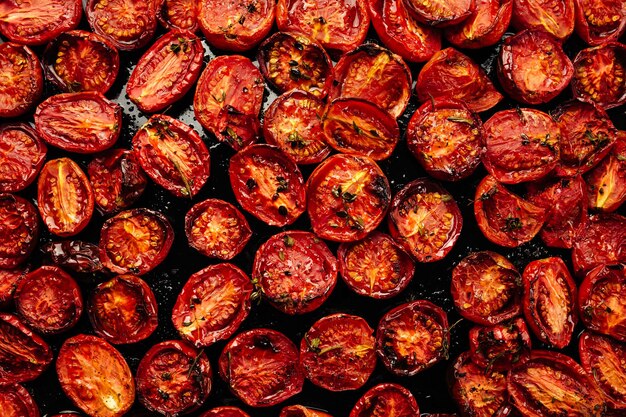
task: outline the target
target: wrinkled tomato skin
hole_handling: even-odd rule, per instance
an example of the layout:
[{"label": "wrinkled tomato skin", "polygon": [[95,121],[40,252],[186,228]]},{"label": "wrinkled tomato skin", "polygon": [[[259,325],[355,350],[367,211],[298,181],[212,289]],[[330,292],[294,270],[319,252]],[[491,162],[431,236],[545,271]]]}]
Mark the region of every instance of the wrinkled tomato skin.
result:
[{"label": "wrinkled tomato skin", "polygon": [[538,30],[542,30],[552,35],[560,41],[566,40],[572,33],[574,29],[575,19],[575,7],[574,0],[551,0],[540,2],[533,0],[513,0],[513,13],[511,23],[514,28],[518,31],[522,31],[526,29]]},{"label": "wrinkled tomato skin", "polygon": [[240,409],[236,407],[226,406],[221,407],[217,407],[203,413],[200,417],[251,417],[247,413]]},{"label": "wrinkled tomato skin", "polygon": [[588,44],[594,46],[613,41],[617,41],[626,30],[626,10],[621,0],[575,0],[575,29],[580,38]]},{"label": "wrinkled tomato skin", "polygon": [[579,350],[581,365],[588,375],[592,376],[600,389],[606,396],[612,409],[626,410],[626,395],[623,382],[626,377],[626,345],[618,342],[608,337],[602,336],[585,330],[581,335],[579,339]]},{"label": "wrinkled tomato skin", "polygon": [[[19,116],[24,114],[30,110],[40,98],[43,92],[43,73],[40,61],[32,50],[26,46],[8,42],[0,44],[0,72],[7,75],[7,80],[0,85],[0,117],[6,118]],[[13,82],[10,80],[18,80]]]},{"label": "wrinkled tomato skin", "polygon": [[15,288],[17,287],[17,283],[28,273],[28,269],[17,268],[15,269],[0,269],[0,310],[4,310],[8,309],[13,305]]},{"label": "wrinkled tomato skin", "polygon": [[132,275],[121,275],[100,284],[92,291],[88,307],[89,319],[96,334],[112,344],[130,344],[146,339],[156,330],[158,324],[157,311],[157,302],[153,292],[145,281]]},{"label": "wrinkled tomato skin", "polygon": [[403,3],[409,13],[418,21],[431,26],[442,27],[452,26],[462,22],[468,18],[476,8],[475,0],[463,0],[452,2],[441,0],[428,1],[420,0],[403,0]]},{"label": "wrinkled tomato skin", "polygon": [[62,240],[64,241],[52,242],[44,245],[40,250],[49,256],[53,264],[72,271],[84,274],[91,274],[102,271],[104,267],[100,261],[99,256],[99,250],[97,245],[88,242],[77,240]]},{"label": "wrinkled tomato skin", "polygon": [[180,341],[165,341],[152,346],[145,355],[139,364],[136,376],[139,401],[148,409],[169,416],[177,416],[190,413],[200,407],[206,400],[211,390],[211,385],[212,370],[208,358],[204,353]]},{"label": "wrinkled tomato skin", "polygon": [[40,413],[37,405],[28,391],[23,386],[15,384],[17,385],[8,385],[0,387],[0,408],[3,413],[3,417],[39,417]]},{"label": "wrinkled tomato skin", "polygon": [[617,214],[598,214],[590,216],[585,228],[580,230],[575,240],[572,250],[572,260],[575,273],[579,276],[599,265],[609,265],[621,263],[626,263],[626,218]]},{"label": "wrinkled tomato skin", "polygon": [[29,186],[35,179],[42,167],[47,153],[47,148],[45,144],[38,136],[34,129],[24,123],[13,123],[9,124],[0,125],[0,160],[4,161],[0,168],[0,192],[18,192]]},{"label": "wrinkled tomato skin", "polygon": [[16,195],[8,194],[0,194],[0,269],[9,269],[14,268],[23,263],[29,256],[37,245],[39,234],[39,220],[34,206],[27,200]]},{"label": "wrinkled tomato skin", "polygon": [[513,366],[528,359],[531,351],[531,341],[528,329],[524,320],[518,317],[509,321],[487,327],[476,326],[471,329],[469,335],[470,344],[471,360],[479,366],[485,369],[503,372],[508,370]]},{"label": "wrinkled tomato skin", "polygon": [[384,415],[400,417],[414,417],[420,415],[418,405],[412,393],[407,389],[401,385],[390,383],[383,383],[375,386],[366,392],[357,402],[350,413],[350,417],[368,417],[376,415]]},{"label": "wrinkled tomato skin", "polygon": [[195,0],[161,0],[161,4],[158,10],[157,15],[160,24],[168,30],[180,29],[181,30],[186,30],[192,33],[197,32],[199,28],[198,19],[198,2]]},{"label": "wrinkled tomato skin", "polygon": [[514,0],[476,0],[476,9],[465,21],[458,25],[446,29],[444,36],[450,43],[459,48],[470,49],[478,49],[493,45],[500,41],[508,26],[511,19]]},{"label": "wrinkled tomato skin", "polygon": [[[293,406],[288,406],[282,409],[279,417],[334,417],[329,414],[315,409],[309,408],[299,405],[291,405]],[[238,416],[231,416],[234,417],[240,417]],[[210,417],[208,416],[202,416],[205,417]],[[230,417],[229,415],[225,417]]]},{"label": "wrinkled tomato skin", "polygon": [[612,212],[618,209],[626,200],[626,132],[619,130],[617,140],[609,155],[602,160],[597,166],[586,174],[585,178],[587,189],[588,203],[588,207],[593,210],[604,212]]}]

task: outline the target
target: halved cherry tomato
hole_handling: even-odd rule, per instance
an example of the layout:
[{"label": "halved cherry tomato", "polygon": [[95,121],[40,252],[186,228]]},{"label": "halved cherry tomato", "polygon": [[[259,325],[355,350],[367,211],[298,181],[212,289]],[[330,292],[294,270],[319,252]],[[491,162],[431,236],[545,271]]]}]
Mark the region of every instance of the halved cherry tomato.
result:
[{"label": "halved cherry tomato", "polygon": [[0,387],[0,408],[3,414],[3,417],[39,417],[40,413],[36,403],[28,391],[22,385],[7,385]]},{"label": "halved cherry tomato", "polygon": [[119,54],[114,44],[106,38],[97,34],[81,30],[75,30],[63,33],[47,46],[43,56],[44,71],[46,78],[64,92],[95,91],[105,94],[113,84],[118,74],[119,68]]},{"label": "halved cherry tomato", "polygon": [[391,192],[388,180],[378,165],[372,160],[366,157],[340,154],[328,158],[317,167],[310,176],[307,182],[307,210],[310,218],[313,231],[319,236],[328,240],[344,242],[354,241],[362,239],[379,225],[386,213],[391,199]]},{"label": "halved cherry tomato", "polygon": [[162,26],[170,30],[178,29],[185,30],[194,33],[199,29],[198,19],[199,6],[197,0],[162,0],[161,5],[157,12],[157,17]]},{"label": "halved cherry tomato", "polygon": [[209,178],[210,172],[210,156],[209,151],[199,134],[190,126],[169,116],[159,114],[151,117],[140,129],[133,138],[133,151],[140,165],[152,180],[176,196],[191,198],[197,194]]},{"label": "halved cherry tomato", "polygon": [[135,387],[133,376],[125,359],[115,348],[102,339],[94,336],[80,334],[66,340],[63,344],[58,355],[56,363],[56,369],[62,389],[75,405],[88,415],[100,417],[122,417],[131,407],[135,398]]},{"label": "halved cherry tomato", "polygon": [[599,45],[608,42],[617,40],[626,30],[626,8],[621,0],[575,0],[575,21],[576,19],[575,27],[577,34],[587,43],[591,45]]},{"label": "halved cherry tomato", "polygon": [[253,267],[253,280],[259,287],[263,295],[275,308],[287,314],[303,314],[317,309],[331,294],[337,281],[337,260],[326,244],[313,234],[309,232],[297,231],[287,231],[273,236],[258,248]]},{"label": "halved cherry tomato", "polygon": [[9,42],[0,44],[0,71],[3,75],[2,83],[0,83],[0,117],[14,117],[22,115],[31,109],[41,96],[43,91],[43,73],[41,67],[40,61],[32,50],[26,46],[16,44]]},{"label": "halved cherry tomato", "polygon": [[[316,409],[309,408],[299,405],[292,405],[282,409],[279,417],[333,417],[329,414]],[[208,416],[201,416],[204,417],[210,417]],[[238,416],[231,416],[234,417],[240,417]],[[230,417],[229,415],[224,417]]]},{"label": "halved cherry tomato", "polygon": [[415,272],[415,265],[410,255],[395,242],[389,235],[374,231],[363,239],[356,242],[342,243],[339,247],[337,254],[339,265],[339,270],[344,281],[350,288],[358,294],[378,299],[385,299],[396,295],[405,289],[411,281]]},{"label": "halved cherry tomato", "polygon": [[383,109],[372,103],[363,99],[339,98],[332,101],[322,119],[322,126],[327,143],[336,150],[343,153],[366,156],[374,160],[380,160],[389,158],[400,138],[400,131],[397,123],[393,116]]},{"label": "halved cherry tomato", "polygon": [[521,314],[522,310],[522,283],[520,274],[515,267],[507,258],[494,252],[485,251],[471,253],[455,266],[452,273],[451,290],[453,301],[460,314],[467,319],[479,324],[487,326],[497,324]]},{"label": "halved cherry tomato", "polygon": [[90,321],[96,334],[113,344],[130,344],[146,339],[156,330],[158,322],[157,313],[157,302],[153,292],[145,281],[132,275],[121,275],[99,285],[93,290],[89,300],[88,311]]},{"label": "halved cherry tomato", "polygon": [[200,417],[251,417],[247,413],[240,409],[236,407],[228,406],[221,407],[217,407],[210,410],[202,414]]},{"label": "halved cherry tomato", "polygon": [[108,39],[119,49],[124,51],[137,49],[146,45],[154,35],[157,25],[156,12],[157,2],[153,0],[88,0],[85,11],[89,24],[94,32]]},{"label": "halved cherry tomato", "polygon": [[205,353],[197,350],[191,346],[179,341],[165,341],[152,346],[144,356],[139,364],[136,375],[139,400],[146,408],[164,415],[175,416],[189,413],[200,407],[206,400],[211,390],[212,369]]},{"label": "halved cherry tomato", "polygon": [[0,192],[17,192],[22,190],[31,184],[41,169],[47,153],[47,148],[45,144],[37,135],[34,129],[24,123],[13,123],[0,126],[0,160],[4,161],[0,167]]},{"label": "halved cherry tomato", "polygon": [[306,197],[303,177],[295,162],[277,148],[270,145],[259,144],[249,146],[236,154],[230,159],[229,174],[231,186],[237,200],[245,210],[260,220],[272,226],[283,226],[291,224],[304,212],[306,204]]},{"label": "halved cherry tomato", "polygon": [[471,329],[469,335],[470,344],[471,360],[479,366],[487,370],[503,371],[507,371],[513,366],[528,359],[531,351],[531,339],[526,325],[524,319],[519,317],[508,321],[493,325],[488,327],[476,326]]},{"label": "halved cherry tomato", "polygon": [[441,36],[438,30],[418,22],[407,11],[402,0],[368,0],[367,3],[372,24],[376,32],[386,46],[392,51],[408,61],[415,62],[424,62],[431,58],[434,53],[441,49]]},{"label": "halved cherry tomato", "polygon": [[547,217],[545,209],[526,200],[511,192],[504,186],[498,183],[493,176],[488,175],[481,181],[476,190],[474,204],[474,212],[479,228],[487,239],[496,244],[507,247],[517,247],[532,240],[538,233],[542,227]]},{"label": "halved cherry tomato", "polygon": [[447,40],[455,46],[459,48],[472,49],[477,49],[493,45],[500,41],[508,26],[511,19],[513,8],[513,0],[476,0],[476,8],[467,19],[460,24],[446,29],[444,33]]},{"label": "halved cherry tomato", "polygon": [[617,140],[612,148],[611,153],[607,156],[592,170],[585,175],[585,180],[587,184],[587,188],[588,204],[589,208],[605,212],[610,212],[614,211],[622,205],[626,199],[626,131],[618,131]]},{"label": "halved cherry tomato", "polygon": [[63,268],[69,269],[79,273],[90,274],[102,271],[104,268],[99,258],[99,250],[97,245],[88,242],[77,240],[65,240],[57,242],[51,242],[43,246],[41,250],[48,255],[54,264]]},{"label": "halved cherry tomato", "polygon": [[507,388],[513,404],[524,416],[533,417],[555,416],[559,415],[597,417],[604,416],[606,405],[604,398],[592,379],[574,360],[563,354],[553,351],[535,350],[528,361],[519,364],[510,371],[507,378]]},{"label": "halved cherry tomato", "polygon": [[331,149],[326,143],[321,121],[324,111],[324,105],[322,101],[310,93],[294,90],[281,95],[272,102],[264,114],[263,136],[268,144],[278,146],[280,150],[292,157],[297,164],[308,164],[319,163],[329,155]]},{"label": "halved cherry tomato", "polygon": [[465,103],[472,111],[479,112],[489,110],[500,102],[504,98],[495,88],[482,68],[467,56],[452,48],[446,48],[434,54],[421,70],[418,76],[415,89],[420,102],[425,102],[433,98],[452,98]]},{"label": "halved cherry tomato", "polygon": [[213,345],[217,341],[230,338],[246,318],[250,310],[250,298],[253,288],[249,278],[242,270],[231,264],[223,263],[210,266],[195,273],[187,281],[177,299],[172,312],[172,319],[174,326],[182,337],[198,347]]},{"label": "halved cherry tomato", "polygon": [[413,376],[447,357],[450,338],[446,313],[438,306],[426,300],[418,300],[410,303],[403,304],[386,313],[380,320],[376,333],[376,351],[386,368],[392,373],[399,376]]},{"label": "halved cherry tomato", "polygon": [[531,0],[514,0],[513,14],[511,24],[516,30],[521,31],[526,29],[541,30],[550,34],[560,41],[567,39],[573,33],[575,21],[574,18],[575,9],[574,0],[549,0],[545,1]]},{"label": "halved cherry tomato", "polygon": [[281,93],[296,89],[307,92],[318,98],[324,98],[327,93],[327,81],[332,78],[332,62],[322,46],[317,42],[302,35],[283,32],[278,32],[265,40],[258,49],[257,56],[260,69],[266,80]]},{"label": "halved cherry tomato", "polygon": [[360,398],[351,411],[350,417],[369,417],[378,415],[382,416],[407,417],[414,417],[420,415],[418,405],[412,393],[407,389],[401,385],[389,383],[383,383],[375,386],[369,390]]},{"label": "halved cherry tomato", "polygon": [[139,275],[145,274],[154,268],[165,259],[171,247],[174,236],[172,226],[165,216],[160,212],[144,208],[124,211],[107,220],[102,227],[99,244],[101,261],[112,272],[121,274],[128,273]]},{"label": "halved cherry tomato", "polygon": [[35,207],[27,200],[16,195],[8,194],[0,194],[0,269],[7,269],[16,267],[25,261],[29,256],[37,244],[39,235],[39,219]]},{"label": "halved cherry tomato", "polygon": [[599,214],[590,216],[585,228],[581,229],[576,237],[572,250],[572,258],[575,274],[580,275],[599,265],[608,265],[620,263],[626,263],[626,217],[615,214]]},{"label": "halved cherry tomato", "polygon": [[172,30],[156,41],[142,56],[131,74],[126,87],[127,96],[136,104],[141,111],[151,113],[161,110],[181,99],[194,85],[200,74],[204,53],[204,49],[199,38],[191,32],[180,30]]},{"label": "halved cherry tomato", "polygon": [[0,269],[0,309],[5,309],[13,304],[14,293],[18,282],[28,273],[28,269],[17,268],[15,269]]},{"label": "halved cherry tomato", "polygon": [[300,360],[307,378],[314,384],[327,390],[334,391],[357,390],[365,384],[374,370],[376,364],[375,341],[373,330],[362,317],[339,313],[321,318],[306,332],[300,344]]},{"label": "halved cherry tomato", "polygon": [[0,386],[7,384],[12,384],[31,381],[39,377],[53,360],[53,353],[47,343],[40,337],[32,332],[26,325],[22,323],[18,317],[10,314],[0,313]]},{"label": "halved cherry tomato", "polygon": [[454,246],[460,235],[463,223],[461,212],[456,202],[450,193],[438,184],[425,178],[421,178],[411,182],[395,195],[390,208],[388,219],[388,226],[392,237],[409,253],[419,262],[433,262],[443,259]]},{"label": "halved cherry tomato", "polygon": [[428,25],[440,27],[451,26],[462,22],[468,18],[475,9],[475,0],[460,0],[451,2],[443,0],[403,0],[403,4],[415,19]]},{"label": "halved cherry tomato", "polygon": [[185,217],[185,232],[190,246],[206,256],[226,260],[232,259],[244,249],[250,239],[252,232],[247,220],[237,208],[226,201],[215,199],[208,199],[193,206]]},{"label": "halved cherry tomato", "polygon": [[299,354],[296,345],[288,338],[280,332],[269,329],[253,329],[239,334],[226,345],[220,356],[218,364],[220,376],[229,385],[231,392],[246,404],[252,407],[266,407],[275,405],[301,392],[304,382],[304,378],[299,361]]},{"label": "halved cherry tomato", "polygon": [[473,173],[479,164],[483,149],[482,137],[483,133],[481,119],[464,104],[452,99],[439,98],[427,101],[413,114],[407,127],[406,138],[408,148],[428,174],[439,180],[455,181],[465,178]]}]

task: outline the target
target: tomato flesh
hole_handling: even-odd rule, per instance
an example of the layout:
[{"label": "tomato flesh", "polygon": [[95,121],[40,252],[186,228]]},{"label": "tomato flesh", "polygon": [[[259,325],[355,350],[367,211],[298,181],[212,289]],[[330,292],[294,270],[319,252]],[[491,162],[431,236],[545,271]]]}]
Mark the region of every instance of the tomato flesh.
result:
[{"label": "tomato flesh", "polygon": [[198,20],[198,13],[199,9],[197,0],[163,0],[159,11],[157,17],[160,23],[167,29],[177,29],[186,30],[193,33],[197,31],[199,27]]},{"label": "tomato flesh", "polygon": [[587,43],[591,45],[599,45],[608,42],[617,40],[626,30],[626,10],[623,4],[620,0],[575,0],[576,21],[575,28],[578,35]]},{"label": "tomato flesh", "polygon": [[36,403],[28,391],[20,385],[8,385],[0,387],[0,409],[3,409],[3,417],[39,417],[40,413]]},{"label": "tomato flesh", "polygon": [[325,412],[320,411],[316,409],[309,408],[299,405],[294,405],[292,406],[288,406],[282,409],[279,417],[333,417]]},{"label": "tomato flesh", "polygon": [[21,264],[27,259],[34,249],[37,244],[39,235],[39,220],[34,207],[30,202],[18,196],[10,194],[0,194],[0,268],[4,269],[13,268]]},{"label": "tomato flesh", "polygon": [[585,175],[585,180],[587,184],[588,206],[589,208],[604,212],[612,212],[618,209],[626,200],[626,132],[619,131],[616,143],[613,147],[610,154],[606,157],[592,170]]},{"label": "tomato flesh", "polygon": [[0,73],[2,76],[0,86],[0,117],[14,117],[22,115],[32,108],[42,95],[43,89],[43,74],[39,60],[33,51],[29,47],[9,42],[0,44]]},{"label": "tomato flesh", "polygon": [[571,35],[574,29],[575,19],[575,5],[574,0],[549,0],[545,1],[531,0],[513,0],[513,6],[512,24],[519,32],[525,29],[542,30],[552,35],[560,41],[563,41]]},{"label": "tomato flesh", "polygon": [[500,41],[506,30],[509,25],[514,7],[514,0],[476,0],[476,8],[469,17],[460,24],[446,29],[445,34],[446,39],[456,47],[468,49],[477,49],[493,45]]},{"label": "tomato flesh", "polygon": [[18,268],[16,269],[0,269],[0,309],[4,310],[11,306],[13,303],[15,289],[19,280],[25,276],[27,272],[27,269]]},{"label": "tomato flesh", "polygon": [[590,216],[585,228],[581,229],[572,248],[572,260],[575,273],[581,275],[593,268],[599,265],[610,265],[622,263],[626,263],[626,217],[615,214],[599,214]]},{"label": "tomato flesh", "polygon": [[470,344],[471,360],[479,366],[487,370],[504,371],[508,371],[511,367],[528,359],[531,351],[531,339],[526,325],[524,319],[520,318],[516,318],[509,321],[486,327],[476,326],[470,330],[469,336]]},{"label": "tomato flesh", "polygon": [[419,21],[432,26],[442,27],[454,25],[467,19],[475,9],[475,0],[459,0],[451,2],[442,0],[403,0],[403,3],[409,12]]},{"label": "tomato flesh", "polygon": [[202,414],[201,417],[249,417],[249,415],[242,410],[236,407],[226,406],[221,407],[217,407],[210,410]]},{"label": "tomato flesh", "polygon": [[409,390],[400,385],[389,383],[376,385],[366,392],[357,402],[350,413],[350,417],[365,417],[381,415],[385,415],[397,417],[412,417],[420,415],[418,406],[414,396]]},{"label": "tomato flesh", "polygon": [[47,153],[47,148],[44,142],[40,140],[35,131],[28,125],[24,123],[12,123],[0,126],[0,160],[4,161],[0,168],[0,192],[17,192],[22,190],[31,184],[39,172],[42,166]]},{"label": "tomato flesh", "polygon": [[157,26],[156,11],[157,2],[153,0],[88,0],[85,10],[90,27],[96,33],[108,39],[119,49],[125,51],[135,50],[146,45],[154,35]]}]

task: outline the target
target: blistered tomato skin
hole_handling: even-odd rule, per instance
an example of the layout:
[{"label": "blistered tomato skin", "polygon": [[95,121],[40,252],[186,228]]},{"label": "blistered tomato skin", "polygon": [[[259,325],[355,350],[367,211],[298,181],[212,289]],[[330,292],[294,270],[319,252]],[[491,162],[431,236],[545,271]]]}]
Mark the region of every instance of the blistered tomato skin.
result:
[{"label": "blistered tomato skin", "polygon": [[508,371],[511,367],[528,359],[531,351],[531,341],[528,329],[523,318],[517,318],[491,326],[486,327],[476,326],[471,329],[469,334],[470,344],[471,360],[479,366],[489,370],[502,371]]},{"label": "blistered tomato skin", "polygon": [[[279,417],[334,417],[329,414],[312,408],[308,408],[304,406],[300,405],[291,405],[293,406],[288,406],[282,409]],[[237,415],[232,417],[238,417]],[[205,417],[210,417],[208,416],[202,416]]]},{"label": "blistered tomato skin", "polygon": [[514,0],[476,0],[476,8],[469,17],[460,24],[446,29],[444,33],[445,38],[456,47],[467,49],[477,49],[493,45],[500,41],[510,22],[513,8]]},{"label": "blistered tomato skin", "polygon": [[39,417],[40,413],[36,403],[26,388],[20,385],[15,384],[15,385],[0,386],[0,408],[3,413],[3,417]]},{"label": "blistered tomato skin", "polygon": [[8,124],[0,125],[0,160],[4,161],[0,168],[0,192],[9,192],[14,193],[22,190],[31,184],[35,179],[42,167],[47,153],[47,148],[44,142],[38,137],[36,132],[28,125],[24,123],[12,123]]},{"label": "blistered tomato skin", "polygon": [[390,383],[383,383],[375,386],[366,392],[357,402],[350,413],[350,417],[367,417],[377,415],[384,415],[400,417],[412,417],[420,415],[417,401],[411,392],[403,386]]},{"label": "blistered tomato skin", "polygon": [[25,276],[28,271],[27,269],[17,268],[12,269],[0,269],[0,309],[5,310],[13,305],[14,292],[18,282]]},{"label": "blistered tomato skin", "polygon": [[29,256],[37,245],[39,234],[39,219],[35,207],[27,200],[16,195],[8,194],[0,194],[0,268],[6,269],[14,268],[24,262]]},{"label": "blistered tomato skin", "polygon": [[6,74],[6,80],[0,86],[0,117],[14,117],[19,116],[29,111],[41,97],[43,90],[43,73],[41,67],[40,61],[32,50],[26,46],[21,45],[9,42],[6,42],[0,45],[0,73]]},{"label": "blistered tomato skin", "polygon": [[588,201],[588,207],[593,210],[604,212],[612,212],[618,209],[626,200],[626,132],[619,130],[617,140],[609,155],[602,160],[595,168],[587,173],[584,178],[586,182]]},{"label": "blistered tomato skin", "polygon": [[403,0],[403,3],[411,15],[417,20],[425,24],[438,27],[445,27],[454,25],[462,22],[467,19],[476,8],[475,0],[459,0],[455,1],[435,0]]},{"label": "blistered tomato skin", "polygon": [[572,261],[575,273],[580,276],[595,267],[601,265],[611,265],[623,263],[626,264],[626,217],[616,214],[601,214],[590,215],[585,228],[581,229],[575,240],[572,250]]},{"label": "blistered tomato skin", "polygon": [[594,46],[617,40],[626,31],[626,10],[621,0],[575,0],[575,29],[580,38],[590,45]]},{"label": "blistered tomato skin", "polygon": [[51,242],[42,246],[41,251],[47,255],[54,265],[76,272],[83,274],[91,274],[102,271],[104,268],[99,258],[99,251],[98,246],[89,242],[78,240],[63,240],[61,241]]},{"label": "blistered tomato skin", "polygon": [[567,39],[572,33],[574,29],[575,19],[575,0],[550,0],[539,2],[535,0],[513,0],[513,13],[511,23],[514,28],[519,31],[527,29],[538,30],[542,30],[552,35],[561,42]]},{"label": "blistered tomato skin", "polygon": [[157,17],[161,25],[167,29],[171,30],[175,29],[186,30],[193,33],[197,32],[199,28],[198,17],[199,8],[197,0],[162,0],[161,5],[157,12]]},{"label": "blistered tomato skin", "polygon": [[228,406],[224,406],[222,407],[217,407],[203,413],[200,417],[250,417],[247,413],[240,409],[236,407]]}]

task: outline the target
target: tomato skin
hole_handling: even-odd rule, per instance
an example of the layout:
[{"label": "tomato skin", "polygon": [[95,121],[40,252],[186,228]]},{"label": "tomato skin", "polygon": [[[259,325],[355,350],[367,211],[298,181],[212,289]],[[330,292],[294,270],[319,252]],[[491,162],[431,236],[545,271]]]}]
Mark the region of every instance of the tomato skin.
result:
[{"label": "tomato skin", "polygon": [[42,252],[46,253],[54,264],[60,267],[84,274],[91,274],[102,271],[104,267],[100,261],[99,256],[99,250],[97,245],[88,242],[77,240],[62,240],[64,241],[52,242],[44,245],[41,249]]},{"label": "tomato skin", "polygon": [[0,192],[18,192],[29,186],[33,182],[43,165],[47,152],[47,148],[45,144],[37,135],[34,129],[25,123],[13,123],[0,125],[0,160],[5,161],[0,168]]},{"label": "tomato skin", "polygon": [[39,220],[34,206],[27,200],[16,195],[0,193],[0,269],[9,269],[14,268],[23,263],[29,256],[37,245],[39,234]]},{"label": "tomato skin", "polygon": [[202,414],[200,417],[251,417],[247,413],[240,409],[236,407],[226,406],[221,407],[217,407],[210,410]]},{"label": "tomato skin", "polygon": [[412,417],[420,415],[419,408],[414,396],[409,390],[398,384],[384,383],[375,386],[366,392],[357,402],[350,413],[350,417],[366,417],[374,415],[378,412],[388,415],[400,417]]},{"label": "tomato skin", "polygon": [[0,409],[3,409],[3,417],[39,417],[40,413],[36,403],[28,391],[23,386],[15,384],[17,385],[6,385],[0,387]]},{"label": "tomato skin", "polygon": [[[288,406],[282,409],[279,417],[333,417],[329,414],[315,409],[309,408],[299,405],[291,405],[293,406]],[[236,415],[232,417],[237,417]]]},{"label": "tomato skin", "polygon": [[585,228],[580,230],[575,240],[572,250],[572,260],[575,273],[579,276],[599,265],[609,265],[621,263],[626,263],[626,218],[617,214],[598,214],[590,216]]},{"label": "tomato skin", "polygon": [[518,31],[522,31],[526,29],[538,30],[542,30],[552,35],[560,41],[566,40],[572,33],[574,29],[575,19],[575,7],[574,0],[552,0],[546,1],[541,4],[533,0],[514,0],[513,13],[511,23],[514,28]]},{"label": "tomato skin", "polygon": [[429,25],[439,27],[445,27],[454,25],[462,22],[467,19],[476,8],[475,0],[465,0],[453,2],[448,2],[441,0],[428,1],[420,0],[403,0],[403,3],[407,10],[416,20]]},{"label": "tomato skin", "polygon": [[0,84],[0,117],[6,118],[11,117],[16,117],[24,114],[30,110],[40,98],[43,92],[43,74],[39,59],[31,49],[25,46],[10,42],[6,42],[0,45],[0,72],[7,75],[7,81]]},{"label": "tomato skin", "polygon": [[186,30],[193,33],[197,32],[199,28],[198,19],[198,10],[199,8],[197,0],[162,0],[160,7],[157,12],[157,17],[160,24],[168,30],[180,29],[181,30]]},{"label": "tomato skin", "polygon": [[0,310],[4,310],[7,309],[13,305],[15,288],[17,287],[17,283],[28,273],[28,269],[16,268],[14,269],[0,269]]},{"label": "tomato skin", "polygon": [[493,45],[500,41],[508,26],[512,15],[514,0],[476,0],[476,10],[464,21],[460,24],[446,29],[444,36],[450,43],[459,48],[470,49],[477,49]]},{"label": "tomato skin", "polygon": [[594,46],[609,42],[618,40],[626,30],[626,10],[620,0],[575,0],[575,29],[580,38],[584,40],[587,44]]},{"label": "tomato skin", "polygon": [[527,326],[523,318],[518,317],[502,323],[487,327],[475,326],[469,332],[471,360],[480,367],[487,370],[504,371],[508,371],[511,367],[528,359],[531,351],[531,341]]},{"label": "tomato skin", "polygon": [[610,153],[595,167],[584,176],[587,185],[588,207],[591,209],[603,212],[612,212],[618,209],[626,200],[626,132],[619,130],[617,140]]}]

